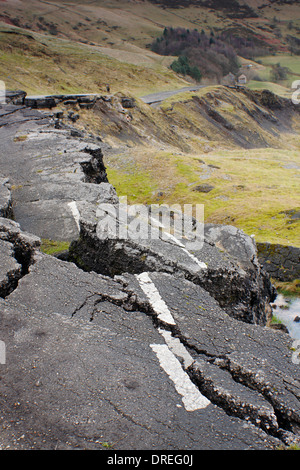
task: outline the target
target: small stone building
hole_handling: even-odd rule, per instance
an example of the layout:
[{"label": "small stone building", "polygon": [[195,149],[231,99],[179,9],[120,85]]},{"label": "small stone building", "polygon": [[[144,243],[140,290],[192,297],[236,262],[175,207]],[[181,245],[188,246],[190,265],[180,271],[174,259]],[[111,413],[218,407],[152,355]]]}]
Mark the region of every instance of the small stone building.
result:
[{"label": "small stone building", "polygon": [[237,80],[239,85],[245,85],[247,83],[247,79],[246,75],[242,74],[240,75],[239,75]]}]

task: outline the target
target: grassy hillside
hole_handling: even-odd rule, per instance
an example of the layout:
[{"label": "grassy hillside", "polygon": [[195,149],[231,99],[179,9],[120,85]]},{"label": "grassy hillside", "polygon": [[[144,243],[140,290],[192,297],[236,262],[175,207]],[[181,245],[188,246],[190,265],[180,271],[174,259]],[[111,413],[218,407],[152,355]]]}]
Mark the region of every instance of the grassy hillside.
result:
[{"label": "grassy hillside", "polygon": [[[113,149],[105,155],[109,178],[120,195],[127,195],[130,202],[155,203],[204,203],[206,221],[235,224],[260,241],[269,241],[300,246],[299,233],[299,148],[299,114],[285,105],[281,108],[272,108],[263,90],[268,89],[281,96],[291,98],[291,82],[300,78],[299,57],[290,53],[290,37],[299,38],[300,26],[299,6],[297,2],[281,2],[265,0],[237,1],[247,6],[235,15],[234,10],[222,7],[222,2],[214,1],[214,8],[206,1],[182,9],[140,0],[96,0],[92,2],[73,0],[7,0],[1,2],[0,23],[0,77],[9,89],[24,89],[29,94],[74,93],[105,93],[106,84],[110,83],[112,94],[111,102],[100,102],[91,110],[67,107],[64,112],[75,111],[81,116],[76,126],[83,131],[100,135]],[[271,51],[268,55],[251,59],[240,56],[241,72],[247,73],[249,90],[260,90],[255,94],[239,92],[202,80],[206,87],[196,93],[176,95],[154,109],[137,98],[152,92],[177,89],[189,85],[188,81],[168,68],[175,57],[163,57],[152,52],[149,46],[168,26],[202,30],[216,35],[225,30],[228,34],[249,35]],[[279,63],[288,69],[287,78],[276,83],[271,81],[272,66]],[[137,107],[125,111],[120,104],[122,94],[136,98]],[[249,15],[249,7],[255,14]]]},{"label": "grassy hillside", "polygon": [[137,152],[122,152],[122,162],[120,166],[120,156],[110,157],[107,160],[109,179],[115,186],[120,195],[127,195],[130,203],[204,204],[206,222],[231,224],[243,229],[250,235],[255,235],[256,240],[300,246],[299,239],[299,224],[291,219],[292,212],[299,209],[299,184],[290,167],[297,159],[297,153],[293,151],[256,150],[212,151],[208,153],[187,154],[167,151],[154,152],[149,149],[144,149]]},{"label": "grassy hillside", "polygon": [[[249,1],[237,0],[222,2],[218,0],[191,2],[189,8],[171,8],[177,3],[173,1],[164,6],[162,2],[119,0],[95,0],[91,2],[85,2],[77,0],[5,0],[0,18],[7,23],[60,37],[66,37],[78,41],[82,40],[113,47],[127,47],[128,43],[143,46],[149,44],[153,38],[159,36],[165,26],[182,27],[191,29],[196,28],[208,31],[212,29],[216,31],[228,28],[247,28],[262,39],[276,46],[280,45],[283,50],[287,46],[285,34],[299,34],[300,20],[298,2],[265,1],[253,0]],[[247,8],[254,12],[253,16],[247,14]]]},{"label": "grassy hillside", "polygon": [[[297,61],[297,55],[288,60],[291,39],[298,41],[300,36],[300,21],[299,6],[296,2],[268,1],[252,0],[247,2],[240,0],[225,2],[214,0],[187,2],[189,8],[173,8],[175,2],[154,2],[139,0],[95,0],[91,2],[84,2],[80,0],[6,0],[1,2],[0,27],[11,26],[42,34],[38,38],[50,49],[50,53],[60,54],[66,76],[69,72],[68,59],[72,62],[71,66],[76,67],[78,62],[73,60],[74,47],[78,57],[81,49],[81,62],[86,52],[89,60],[93,52],[121,63],[149,68],[155,72],[165,72],[174,58],[157,56],[150,51],[150,44],[161,35],[165,27],[182,27],[190,30],[197,29],[209,35],[212,31],[216,36],[222,33],[234,37],[249,39],[256,44],[258,48],[268,48],[271,54],[277,54],[273,61],[286,63],[294,74],[296,66],[291,63]],[[110,70],[119,66],[114,62],[110,62],[105,72],[113,83],[119,83],[119,88],[124,89],[122,76],[114,77]],[[266,87],[274,88],[269,83],[270,62],[262,60],[266,71],[259,75],[259,81],[264,82]],[[6,74],[3,66],[4,78],[10,77],[8,83],[11,87],[15,76],[16,85],[21,82],[19,70],[12,69],[10,74]],[[58,72],[57,87],[62,83],[63,89],[69,90],[70,86],[58,67],[52,67],[54,72]],[[41,66],[37,64],[38,78],[35,89],[45,85],[41,76]],[[32,66],[21,61],[20,68],[32,74],[36,60]],[[289,87],[294,76],[289,76],[287,81],[278,84],[284,87]],[[249,77],[251,87],[261,88],[261,84]],[[90,75],[91,71],[83,69],[82,76]],[[0,52],[4,46],[2,36],[0,40]],[[62,43],[62,39],[68,40],[72,46]],[[7,67],[13,66],[13,60],[7,62]],[[80,45],[85,45],[90,48],[80,49]],[[20,43],[20,55],[24,52]],[[132,73],[139,73],[138,69],[133,69]],[[253,15],[248,15],[249,11],[254,11]],[[99,65],[105,65],[103,59]],[[278,53],[282,55],[277,59]],[[78,82],[78,72],[76,78]]]},{"label": "grassy hillside", "polygon": [[0,57],[1,79],[4,80],[8,89],[25,89],[28,94],[61,93],[83,93],[87,92],[98,93],[105,90],[106,83],[110,84],[113,91],[128,90],[138,95],[150,93],[156,90],[158,85],[162,89],[179,88],[188,83],[177,76],[163,64],[160,57],[149,51],[148,56],[143,55],[140,65],[136,65],[140,53],[135,53],[133,61],[130,54],[123,56],[121,60],[113,57],[113,53],[106,55],[107,51],[100,48],[55,37],[42,35],[39,33],[27,32],[18,28],[2,27],[0,33],[1,52]]}]

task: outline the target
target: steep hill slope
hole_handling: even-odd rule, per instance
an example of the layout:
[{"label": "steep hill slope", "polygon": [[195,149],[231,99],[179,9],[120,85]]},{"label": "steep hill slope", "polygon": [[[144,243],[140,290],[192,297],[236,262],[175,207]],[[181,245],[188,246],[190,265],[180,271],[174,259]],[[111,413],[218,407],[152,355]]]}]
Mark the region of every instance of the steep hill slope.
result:
[{"label": "steep hill slope", "polygon": [[234,0],[229,1],[211,0],[178,0],[177,2],[166,0],[145,1],[141,0],[132,1],[128,0],[99,0],[92,2],[52,0],[45,1],[39,0],[6,0],[3,4],[0,19],[9,24],[61,37],[67,37],[73,40],[86,41],[124,49],[129,43],[144,46],[148,44],[153,37],[157,37],[165,26],[192,28],[202,28],[207,31],[211,29],[218,30],[226,28],[247,27],[264,40],[271,41],[274,45],[285,44],[285,38],[283,34],[279,38],[276,30],[280,29],[284,33],[288,30],[289,22],[293,20],[293,28],[289,30],[290,34],[295,33],[299,35],[299,18],[297,2],[266,1],[262,2],[253,0],[249,2]]},{"label": "steep hill slope", "polygon": [[188,83],[166,67],[160,57],[149,51],[142,55],[141,50],[126,53],[111,49],[87,45],[73,41],[26,31],[22,29],[5,26],[0,31],[1,54],[0,55],[1,79],[5,82],[7,89],[24,89],[30,94],[72,93],[91,92],[97,93],[105,90],[106,83],[110,84],[112,91],[126,90],[136,93],[137,95],[149,93],[156,90],[158,85],[161,89],[180,88]]},{"label": "steep hill slope", "polygon": [[[7,0],[0,3],[0,26],[12,26],[36,32],[51,38],[71,40],[74,45],[79,43],[91,46],[92,51],[122,62],[154,68],[168,67],[172,61],[172,57],[161,57],[154,54],[149,49],[152,42],[160,37],[165,27],[193,29],[203,30],[206,34],[225,35],[230,44],[238,39],[250,43],[256,48],[256,59],[259,51],[271,54],[278,53],[288,55],[292,49],[296,54],[299,49],[300,14],[297,2],[264,2],[256,1],[248,2],[233,0],[229,2],[215,1],[202,1],[184,2],[185,8],[177,1],[177,9],[175,2],[154,2],[139,0],[99,0],[91,2],[52,0]],[[261,83],[270,81],[269,75],[270,67],[267,67],[266,73],[261,73],[250,74],[249,79],[258,78],[251,86],[260,87]],[[280,83],[288,87],[296,77],[289,76],[289,83]],[[240,48],[240,55],[247,54],[247,49]],[[123,80],[121,76],[119,81],[120,87]]]}]

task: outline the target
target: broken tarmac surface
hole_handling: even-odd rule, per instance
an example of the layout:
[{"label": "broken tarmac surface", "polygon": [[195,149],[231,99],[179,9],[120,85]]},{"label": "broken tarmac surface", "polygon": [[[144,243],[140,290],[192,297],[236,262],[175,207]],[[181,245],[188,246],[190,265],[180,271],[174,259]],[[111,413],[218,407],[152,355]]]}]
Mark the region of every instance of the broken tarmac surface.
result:
[{"label": "broken tarmac surface", "polygon": [[[3,176],[0,195],[4,207],[12,206],[17,222],[2,217],[0,221],[1,259],[0,339],[6,345],[6,362],[0,365],[0,449],[103,449],[107,444],[112,449],[148,450],[245,449],[272,449],[299,442],[300,408],[299,365],[292,363],[292,339],[284,332],[273,330],[263,325],[261,308],[259,326],[252,311],[247,323],[233,316],[240,303],[235,303],[234,311],[214,298],[215,288],[209,290],[205,287],[214,282],[220,264],[231,272],[247,286],[255,274],[258,283],[262,274],[253,262],[250,241],[233,231],[229,235],[237,238],[242,247],[237,253],[232,251],[232,244],[217,257],[216,238],[224,238],[219,228],[208,226],[206,236],[207,250],[213,250],[214,256],[196,259],[210,267],[216,260],[215,274],[200,285],[190,276],[191,266],[182,267],[186,259],[182,256],[180,264],[173,264],[178,252],[168,244],[164,260],[158,257],[163,241],[147,248],[156,258],[152,269],[122,270],[116,274],[82,270],[74,263],[40,253],[39,230],[47,230],[47,220],[57,220],[57,230],[67,226],[70,239],[77,240],[79,231],[70,202],[75,201],[79,214],[78,222],[84,241],[97,243],[92,224],[87,232],[88,222],[99,202],[110,201],[116,204],[116,194],[107,181],[87,182],[87,173],[82,169],[89,167],[88,175],[105,177],[95,144],[72,138],[69,131],[55,130],[47,118],[32,110],[34,120],[28,121],[28,108],[21,128],[23,110],[19,109],[18,125],[10,121],[1,127],[1,172]],[[50,209],[43,225],[41,221],[45,215],[37,210],[34,217],[22,217],[34,202]],[[13,192],[11,205],[7,177],[14,186],[27,186],[22,198]],[[36,167],[38,148],[41,155],[48,155],[47,165]],[[88,243],[87,262],[97,245]],[[24,196],[36,190],[37,200]],[[22,136],[25,129],[29,137],[22,141],[15,138]],[[123,250],[129,257],[134,255],[133,251]],[[92,147],[92,154],[84,150]]]},{"label": "broken tarmac surface", "polygon": [[0,111],[0,129],[1,149],[0,174],[9,174],[9,179],[12,186],[14,203],[14,217],[21,225],[24,230],[37,234],[42,238],[57,240],[72,240],[77,238],[79,233],[78,222],[74,216],[73,201],[83,201],[92,205],[99,201],[117,201],[114,189],[108,182],[102,159],[102,150],[91,141],[84,141],[72,137],[73,129],[64,130],[56,129],[49,114],[22,106],[6,105]]}]

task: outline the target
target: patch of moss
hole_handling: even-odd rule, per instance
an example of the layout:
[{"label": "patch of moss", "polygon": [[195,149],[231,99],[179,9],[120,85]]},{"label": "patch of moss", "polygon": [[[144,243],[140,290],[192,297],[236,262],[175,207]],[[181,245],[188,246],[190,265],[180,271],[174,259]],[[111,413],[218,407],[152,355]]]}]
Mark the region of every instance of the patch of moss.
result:
[{"label": "patch of moss", "polygon": [[283,322],[274,315],[273,316],[270,323],[272,325],[283,324]]},{"label": "patch of moss", "polygon": [[140,171],[128,165],[127,167],[120,170],[107,166],[107,172],[108,178],[115,188],[119,196],[127,196],[128,200],[128,203],[133,204],[133,203],[148,204],[154,202],[154,194],[158,189],[157,184],[151,173],[144,171]]},{"label": "patch of moss", "polygon": [[22,142],[26,140],[27,140],[28,136],[26,135],[19,135],[21,136],[17,136],[14,138],[14,142]]},{"label": "patch of moss", "polygon": [[64,241],[57,241],[46,239],[42,239],[41,247],[41,251],[46,254],[51,255],[55,255],[63,252],[68,250],[70,245],[70,242]]},{"label": "patch of moss", "polygon": [[284,446],[284,445],[278,447],[277,450],[300,450],[300,449],[299,445],[295,444],[292,444],[288,446]]}]

